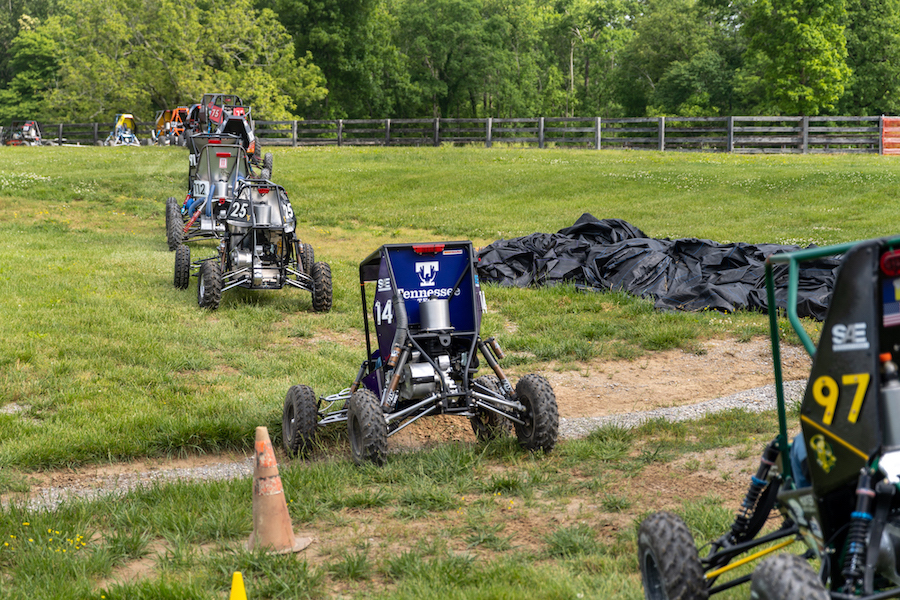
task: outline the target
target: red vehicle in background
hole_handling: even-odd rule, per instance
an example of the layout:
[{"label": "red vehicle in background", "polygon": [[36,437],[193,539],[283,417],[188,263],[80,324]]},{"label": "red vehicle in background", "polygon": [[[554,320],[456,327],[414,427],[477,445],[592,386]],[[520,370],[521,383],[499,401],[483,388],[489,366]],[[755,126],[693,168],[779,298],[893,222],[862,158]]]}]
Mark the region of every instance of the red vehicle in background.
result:
[{"label": "red vehicle in background", "polygon": [[251,107],[246,105],[240,97],[234,94],[212,93],[203,94],[201,103],[193,105],[189,112],[187,122],[188,135],[201,133],[212,134],[229,134],[241,137],[243,146],[252,163],[260,166],[261,152],[254,133],[254,126],[251,116]]}]

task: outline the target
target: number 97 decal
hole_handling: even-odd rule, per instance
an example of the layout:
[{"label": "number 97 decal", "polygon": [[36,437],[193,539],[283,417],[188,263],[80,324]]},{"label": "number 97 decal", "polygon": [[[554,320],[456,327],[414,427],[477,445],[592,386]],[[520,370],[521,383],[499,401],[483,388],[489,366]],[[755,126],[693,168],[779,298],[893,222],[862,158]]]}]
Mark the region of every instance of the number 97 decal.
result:
[{"label": "number 97 decal", "polygon": [[[813,383],[812,394],[815,401],[826,409],[822,419],[823,425],[832,425],[835,411],[840,394],[840,389],[836,381],[831,376],[819,376]],[[855,386],[852,402],[848,416],[849,423],[856,423],[872,376],[868,373],[842,375],[841,382],[843,386]]]}]

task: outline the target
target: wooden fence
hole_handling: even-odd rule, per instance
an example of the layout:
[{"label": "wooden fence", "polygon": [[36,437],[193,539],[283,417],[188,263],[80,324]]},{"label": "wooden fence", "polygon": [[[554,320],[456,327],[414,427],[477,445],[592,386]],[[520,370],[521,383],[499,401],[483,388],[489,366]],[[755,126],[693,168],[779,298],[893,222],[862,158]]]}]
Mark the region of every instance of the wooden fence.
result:
[{"label": "wooden fence", "polygon": [[[900,118],[844,116],[820,117],[731,116],[727,117],[586,118],[547,118],[422,119],[255,121],[255,132],[265,146],[438,146],[442,144],[477,144],[489,147],[495,144],[511,144],[538,147],[569,147],[599,149],[637,149],[662,151],[756,153],[857,153],[900,154]],[[102,142],[113,127],[112,123],[81,123],[43,126],[44,138],[60,144],[93,145]],[[138,137],[149,140],[150,123],[139,123]]]},{"label": "wooden fence", "polygon": [[[882,153],[884,148],[884,123],[889,117],[735,117],[588,118],[450,119],[315,120],[305,121],[258,121],[256,131],[266,145],[308,146],[331,145],[341,146],[364,145],[399,146],[403,145],[480,144],[490,147],[495,143],[516,144],[544,147],[621,148],[667,151],[686,151],[759,153]],[[900,121],[896,133],[900,148]]]}]

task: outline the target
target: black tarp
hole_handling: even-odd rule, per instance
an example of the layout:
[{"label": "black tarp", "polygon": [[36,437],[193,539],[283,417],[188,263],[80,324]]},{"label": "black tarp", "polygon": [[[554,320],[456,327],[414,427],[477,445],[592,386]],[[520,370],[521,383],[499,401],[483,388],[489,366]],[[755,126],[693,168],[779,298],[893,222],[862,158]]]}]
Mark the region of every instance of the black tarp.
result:
[{"label": "black tarp", "polygon": [[[729,312],[739,309],[768,311],[765,284],[765,258],[771,254],[799,250],[799,246],[771,244],[722,243],[692,238],[674,240],[649,238],[639,229],[620,219],[598,219],[586,212],[572,225],[554,234],[536,233],[524,237],[497,241],[479,251],[479,273],[482,280],[506,286],[522,287],[552,285],[567,282],[598,291],[619,290],[654,300],[656,308],[692,311],[711,309]],[[828,258],[802,263],[799,270],[798,315],[824,320],[840,259]],[[784,308],[787,294],[787,265],[780,264],[775,267],[776,299],[779,306]]]}]

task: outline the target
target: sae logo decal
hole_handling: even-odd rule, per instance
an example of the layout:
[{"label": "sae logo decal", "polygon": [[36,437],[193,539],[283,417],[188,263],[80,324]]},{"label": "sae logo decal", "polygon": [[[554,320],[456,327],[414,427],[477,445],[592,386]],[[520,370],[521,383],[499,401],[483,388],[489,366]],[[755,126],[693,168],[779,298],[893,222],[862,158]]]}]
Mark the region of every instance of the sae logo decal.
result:
[{"label": "sae logo decal", "polygon": [[429,261],[427,262],[417,262],[415,265],[415,269],[420,281],[420,287],[431,287],[435,286],[435,281],[437,273],[439,269],[439,261]]},{"label": "sae logo decal", "polygon": [[865,321],[860,323],[842,324],[837,324],[832,327],[832,350],[836,352],[840,351],[867,350],[871,347],[867,338],[866,325]]}]

